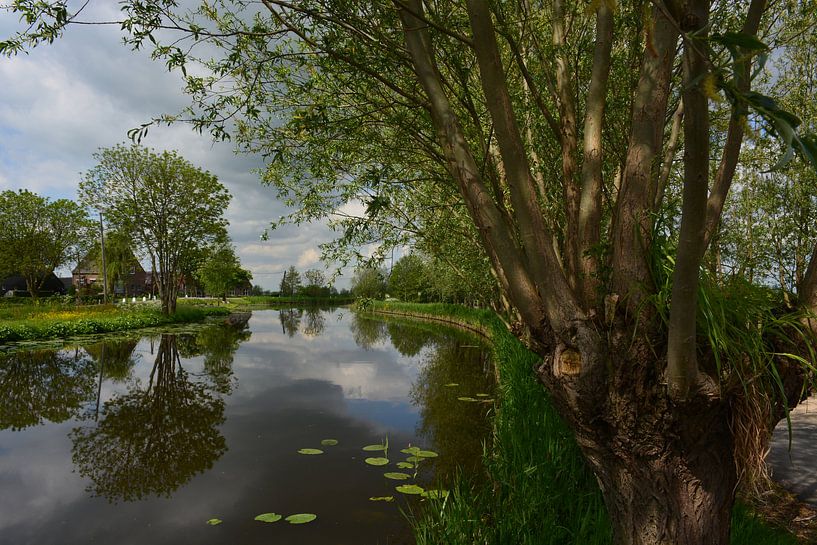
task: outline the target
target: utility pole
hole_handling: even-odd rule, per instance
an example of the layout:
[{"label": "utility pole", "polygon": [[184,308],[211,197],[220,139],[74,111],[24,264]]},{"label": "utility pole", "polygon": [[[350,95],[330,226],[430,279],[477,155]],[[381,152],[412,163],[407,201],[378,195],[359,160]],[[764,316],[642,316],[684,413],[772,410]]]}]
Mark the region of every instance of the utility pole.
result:
[{"label": "utility pole", "polygon": [[107,270],[106,261],[105,246],[104,229],[102,212],[100,210],[99,215],[101,242],[102,265],[103,273],[103,300],[106,304],[108,300],[107,285]]}]

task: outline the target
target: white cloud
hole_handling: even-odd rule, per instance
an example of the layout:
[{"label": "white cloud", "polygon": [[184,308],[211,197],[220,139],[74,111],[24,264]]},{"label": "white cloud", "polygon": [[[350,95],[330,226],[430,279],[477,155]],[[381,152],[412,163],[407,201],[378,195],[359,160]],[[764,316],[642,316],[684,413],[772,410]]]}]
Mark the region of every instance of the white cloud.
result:
[{"label": "white cloud", "polygon": [[317,263],[320,259],[320,253],[314,248],[309,248],[300,255],[297,262],[297,266],[301,268],[309,267]]}]

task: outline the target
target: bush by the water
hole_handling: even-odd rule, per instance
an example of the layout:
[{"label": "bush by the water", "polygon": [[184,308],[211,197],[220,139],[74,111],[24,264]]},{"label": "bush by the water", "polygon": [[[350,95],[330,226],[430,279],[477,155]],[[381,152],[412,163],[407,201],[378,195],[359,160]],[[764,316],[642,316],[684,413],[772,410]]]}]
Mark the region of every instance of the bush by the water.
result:
[{"label": "bush by the water", "polygon": [[230,314],[228,309],[216,307],[198,307],[179,305],[175,314],[167,316],[163,315],[158,307],[137,305],[129,306],[100,305],[82,306],[62,303],[53,303],[41,305],[30,305],[12,304],[0,306],[0,343],[46,339],[65,338],[80,335],[103,333],[180,323],[200,321],[209,316]]}]

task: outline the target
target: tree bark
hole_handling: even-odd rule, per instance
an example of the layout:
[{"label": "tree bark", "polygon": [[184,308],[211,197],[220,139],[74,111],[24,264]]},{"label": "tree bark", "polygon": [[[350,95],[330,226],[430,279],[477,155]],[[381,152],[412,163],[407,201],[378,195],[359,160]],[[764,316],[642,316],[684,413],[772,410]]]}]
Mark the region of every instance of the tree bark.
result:
[{"label": "tree bark", "polygon": [[[737,479],[733,453],[730,404],[723,398],[698,392],[679,404],[670,397],[660,374],[662,363],[646,343],[631,344],[625,330],[615,325],[610,338],[617,339],[604,356],[609,357],[608,375],[599,375],[591,379],[570,372],[570,366],[558,360],[575,359],[568,351],[558,349],[546,357],[538,372],[540,379],[552,393],[556,406],[575,431],[578,443],[597,478],[613,525],[615,545],[725,545],[729,543],[731,513]],[[592,356],[582,353],[579,359]]]}]

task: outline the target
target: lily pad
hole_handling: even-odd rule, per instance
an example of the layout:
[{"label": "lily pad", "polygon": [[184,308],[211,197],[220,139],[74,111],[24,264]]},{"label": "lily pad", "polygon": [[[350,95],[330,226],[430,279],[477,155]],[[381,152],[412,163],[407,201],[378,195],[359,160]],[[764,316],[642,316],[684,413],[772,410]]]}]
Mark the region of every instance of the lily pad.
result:
[{"label": "lily pad", "polygon": [[317,515],[309,513],[302,513],[300,514],[295,514],[288,516],[285,520],[292,524],[303,524],[308,523],[314,521],[317,517]]},{"label": "lily pad", "polygon": [[384,474],[384,477],[395,480],[405,480],[410,478],[411,476],[408,474],[400,472],[388,472]]},{"label": "lily pad", "polygon": [[393,496],[382,496],[380,497],[370,497],[369,500],[372,501],[380,501],[391,502],[395,501]]},{"label": "lily pad", "polygon": [[324,439],[321,441],[321,445],[326,446],[334,446],[338,444],[338,440],[334,439]]},{"label": "lily pad", "polygon": [[396,464],[398,468],[405,469],[412,469],[416,466],[412,463],[408,462],[399,462]]},{"label": "lily pad", "polygon": [[308,455],[319,455],[324,453],[325,452],[319,449],[309,448],[304,448],[299,450],[298,451],[299,454]]},{"label": "lily pad", "polygon": [[474,395],[477,397],[490,397],[490,394],[484,393],[478,393]]},{"label": "lily pad", "polygon": [[362,450],[371,452],[374,451],[384,451],[388,448],[385,445],[381,444],[374,444],[370,445],[364,446]]},{"label": "lily pad", "polygon": [[206,521],[208,525],[213,525],[213,526],[221,524],[223,521],[220,519],[216,518],[212,518]]},{"label": "lily pad", "polygon": [[367,464],[374,466],[382,466],[386,465],[390,462],[387,458],[379,457],[371,457],[364,460]]},{"label": "lily pad", "polygon": [[457,383],[455,383],[451,382],[453,383],[448,383],[443,386],[448,387],[455,387],[460,385]]},{"label": "lily pad", "polygon": [[265,513],[259,515],[254,518],[254,520],[266,523],[273,523],[278,521],[282,519],[282,515],[275,513]]},{"label": "lily pad", "polygon": [[412,485],[401,485],[396,487],[396,490],[404,494],[413,495],[417,495],[421,494],[425,491],[421,486],[410,484]]},{"label": "lily pad", "polygon": [[419,453],[421,449],[419,447],[413,446],[414,447],[409,447],[405,449],[402,449],[401,452],[406,454],[415,455],[415,456]]},{"label": "lily pad", "polygon": [[418,456],[411,456],[407,458],[407,462],[410,462],[417,463],[423,460],[424,459]]},{"label": "lily pad", "polygon": [[464,396],[462,397],[458,397],[457,399],[461,401],[470,402],[474,402],[478,401],[478,400],[472,397]]},{"label": "lily pad", "polygon": [[416,453],[416,457],[417,456],[421,458],[431,458],[438,457],[438,453],[428,450],[421,450]]},{"label": "lily pad", "polygon": [[449,492],[448,490],[442,490],[434,489],[432,490],[427,490],[421,493],[422,496],[427,498],[434,499],[442,499],[448,496]]}]

